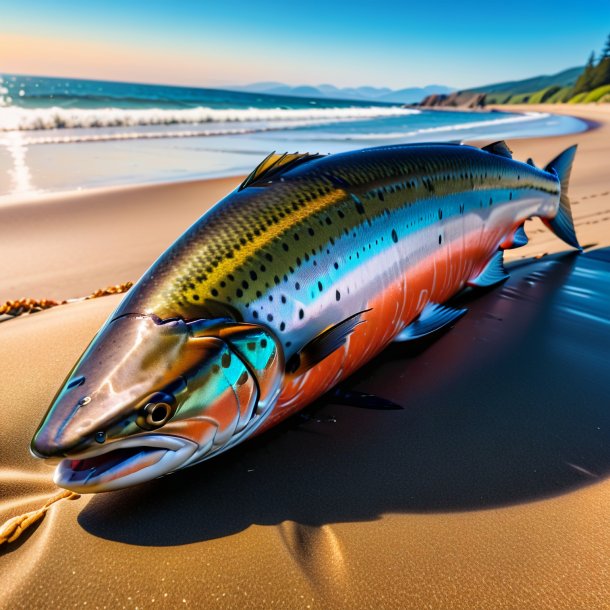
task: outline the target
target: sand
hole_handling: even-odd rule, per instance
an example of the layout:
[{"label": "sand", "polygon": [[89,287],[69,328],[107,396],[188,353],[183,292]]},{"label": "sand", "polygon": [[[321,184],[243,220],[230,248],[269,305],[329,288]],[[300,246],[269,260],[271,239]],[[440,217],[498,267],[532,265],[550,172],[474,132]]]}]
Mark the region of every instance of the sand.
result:
[{"label": "sand", "polygon": [[[553,107],[553,112],[566,112],[600,124],[598,128],[575,136],[510,141],[515,157],[545,163],[575,140],[580,146],[570,188],[580,243],[597,245],[581,257],[565,254],[566,247],[539,223],[528,223],[529,246],[510,252],[512,278],[502,287],[468,299],[469,314],[439,340],[414,352],[392,347],[351,382],[352,387],[380,394],[407,407],[402,411],[380,412],[327,403],[217,460],[130,490],[58,502],[20,541],[0,548],[0,608],[78,607],[99,608],[253,607],[322,608],[610,608],[610,418],[607,413],[610,363],[610,273],[610,108],[602,106]],[[0,208],[0,301],[26,296],[60,299],[82,296],[107,285],[136,279],[163,249],[240,179],[226,179],[168,185],[124,188],[49,197]],[[30,437],[72,364],[121,297],[111,296],[56,308],[0,324],[0,388],[4,417],[0,432],[0,521],[39,507],[55,492],[49,467],[28,455]]]}]

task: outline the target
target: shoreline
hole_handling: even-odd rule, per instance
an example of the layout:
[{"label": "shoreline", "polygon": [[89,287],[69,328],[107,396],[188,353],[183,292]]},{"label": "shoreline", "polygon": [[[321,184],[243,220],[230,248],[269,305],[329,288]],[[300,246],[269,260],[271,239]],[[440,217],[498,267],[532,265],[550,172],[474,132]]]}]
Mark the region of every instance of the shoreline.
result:
[{"label": "shoreline", "polygon": [[[162,185],[247,175],[252,167],[265,156],[265,152],[276,147],[289,147],[290,137],[294,138],[296,147],[304,151],[312,146],[307,137],[300,139],[300,131],[286,132],[279,141],[267,137],[265,129],[252,131],[249,136],[243,133],[220,136],[184,132],[190,137],[179,137],[165,132],[108,134],[109,141],[103,140],[101,135],[74,136],[67,129],[67,141],[63,142],[63,136],[53,136],[50,142],[37,143],[30,132],[0,132],[0,167],[6,166],[7,171],[0,179],[0,207],[24,204],[31,200],[42,200],[48,196],[72,196],[76,193],[98,192],[104,189]],[[392,144],[408,143],[413,139],[474,141],[486,137],[480,133],[486,129],[497,132],[496,138],[510,140],[533,137],[552,137],[572,130],[577,133],[583,130],[568,115],[566,124],[554,127],[558,134],[545,134],[554,129],[548,125],[548,112],[524,108],[518,111],[507,109],[491,109],[481,110],[424,108],[417,112],[431,114],[436,110],[446,114],[451,112],[476,117],[474,121],[461,122],[457,117],[451,125],[430,123],[430,118],[411,132],[407,126],[402,139],[381,129],[379,134],[372,133],[369,140],[363,135],[353,138],[347,133],[340,138],[323,136],[317,146],[328,147],[323,152],[341,152],[345,150]],[[165,145],[172,149],[171,162],[166,162]],[[188,142],[192,136],[198,141],[192,146]],[[90,161],[82,160],[97,159],[94,167]],[[540,132],[532,136],[528,129]],[[513,136],[506,137],[512,128]],[[528,127],[533,119],[535,127]]]}]

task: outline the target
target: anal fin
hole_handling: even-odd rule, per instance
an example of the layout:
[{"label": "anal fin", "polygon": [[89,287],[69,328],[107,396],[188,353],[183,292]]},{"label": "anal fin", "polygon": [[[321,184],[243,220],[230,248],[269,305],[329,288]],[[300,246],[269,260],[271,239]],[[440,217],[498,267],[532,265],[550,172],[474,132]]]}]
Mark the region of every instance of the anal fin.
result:
[{"label": "anal fin", "polygon": [[526,233],[525,234],[524,226],[520,225],[511,236],[504,241],[500,246],[503,250],[508,249],[512,249],[521,247],[526,245],[529,240]]},{"label": "anal fin", "polygon": [[500,283],[509,278],[509,276],[504,267],[503,260],[503,252],[500,250],[494,254],[481,273],[476,277],[468,281],[468,286],[479,287],[490,287]]},{"label": "anal fin", "polygon": [[362,321],[360,316],[368,310],[364,310],[353,315],[333,326],[325,330],[315,337],[298,352],[293,355],[288,361],[286,365],[286,371],[289,373],[303,373],[317,364],[345,344],[347,338]]},{"label": "anal fin", "polygon": [[513,248],[521,247],[527,245],[529,240],[526,233],[525,234],[524,226],[520,225],[515,232],[513,239]]},{"label": "anal fin", "polygon": [[404,342],[418,339],[432,334],[445,328],[463,316],[467,311],[467,309],[459,309],[435,303],[428,303],[422,311],[419,317],[410,324],[400,333],[395,337],[394,342]]}]

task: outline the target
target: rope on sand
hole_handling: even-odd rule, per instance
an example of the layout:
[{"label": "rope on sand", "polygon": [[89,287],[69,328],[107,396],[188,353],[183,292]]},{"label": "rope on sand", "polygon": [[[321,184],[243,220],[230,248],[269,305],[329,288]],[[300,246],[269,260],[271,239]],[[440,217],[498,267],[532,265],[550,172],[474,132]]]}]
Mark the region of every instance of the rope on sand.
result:
[{"label": "rope on sand", "polygon": [[29,528],[34,524],[43,518],[51,505],[63,499],[78,499],[80,495],[68,490],[64,490],[49,499],[40,509],[28,512],[10,519],[0,526],[0,546],[14,542]]},{"label": "rope on sand", "polygon": [[115,294],[120,294],[128,291],[132,286],[133,282],[125,282],[125,283],[114,285],[103,289],[99,289],[87,296],[79,298],[60,301],[48,299],[37,299],[25,298],[8,301],[4,304],[0,306],[0,322],[26,313],[30,314],[60,305],[97,298],[104,296]]}]

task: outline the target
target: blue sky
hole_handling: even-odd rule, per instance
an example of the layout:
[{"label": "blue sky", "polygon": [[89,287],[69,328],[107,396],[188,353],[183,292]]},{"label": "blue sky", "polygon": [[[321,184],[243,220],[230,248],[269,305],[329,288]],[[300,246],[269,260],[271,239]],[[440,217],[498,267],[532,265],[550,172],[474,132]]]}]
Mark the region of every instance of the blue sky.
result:
[{"label": "blue sky", "polygon": [[239,1],[235,0],[159,2],[155,0],[90,2],[25,0],[3,4],[0,25],[0,72],[8,72],[214,86],[276,80],[294,84],[331,83],[340,86],[372,85],[399,88],[437,83],[459,88],[550,73],[583,64],[591,50],[600,50],[610,29],[610,0],[594,0],[542,2],[475,2],[468,0],[403,2],[392,0],[380,2],[306,0],[298,2]]}]

